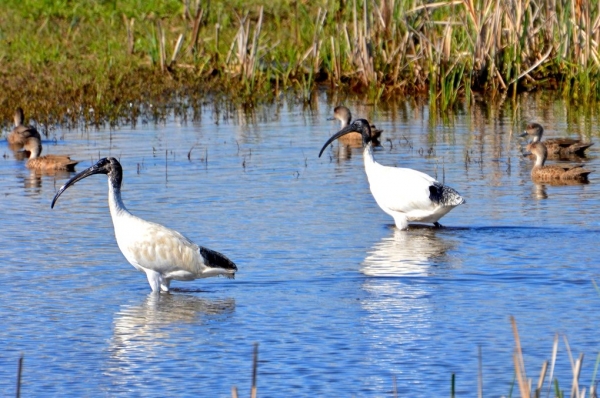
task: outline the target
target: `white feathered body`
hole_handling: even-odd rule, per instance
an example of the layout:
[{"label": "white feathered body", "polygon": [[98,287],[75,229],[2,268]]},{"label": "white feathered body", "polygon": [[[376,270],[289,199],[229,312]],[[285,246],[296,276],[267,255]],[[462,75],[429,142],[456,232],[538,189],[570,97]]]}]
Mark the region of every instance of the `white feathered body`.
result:
[{"label": "white feathered body", "polygon": [[[371,144],[367,144],[364,150],[364,164],[373,197],[382,210],[394,218],[396,226],[401,229],[406,229],[409,222],[435,223],[452,209],[460,204],[464,203],[464,199],[455,191],[451,188],[444,186],[428,175],[419,171],[411,169],[385,166],[376,162],[373,157]],[[432,186],[442,190],[444,197],[432,199]]]},{"label": "white feathered body", "polygon": [[109,206],[117,243],[121,251],[129,263],[139,270],[145,272],[153,291],[163,290],[168,292],[170,280],[186,281],[214,276],[222,275],[233,277],[234,271],[221,268],[216,264],[208,264],[211,260],[203,258],[201,251],[206,254],[219,254],[208,249],[200,247],[178,232],[159,224],[147,221],[135,216],[128,211],[123,204],[120,197],[109,182]]}]

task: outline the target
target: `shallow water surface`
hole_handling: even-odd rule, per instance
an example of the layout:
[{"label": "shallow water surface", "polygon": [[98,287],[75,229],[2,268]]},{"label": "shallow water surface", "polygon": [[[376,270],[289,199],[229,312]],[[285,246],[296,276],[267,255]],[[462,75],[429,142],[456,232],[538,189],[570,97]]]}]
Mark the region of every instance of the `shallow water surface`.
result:
[{"label": "shallow water surface", "polygon": [[[3,232],[0,236],[0,318],[1,330],[0,387],[6,396],[14,394],[18,357],[25,355],[21,392],[26,396],[231,396],[232,385],[248,395],[251,383],[253,343],[259,343],[258,396],[392,396],[395,382],[400,396],[450,396],[451,376],[455,373],[457,394],[476,395],[480,347],[484,396],[508,395],[513,381],[515,344],[509,317],[516,318],[529,377],[536,381],[543,361],[551,358],[554,334],[567,337],[574,357],[585,354],[580,383],[589,388],[600,343],[598,336],[600,296],[591,282],[599,280],[599,174],[593,173],[589,185],[541,186],[529,181],[530,160],[521,156],[521,141],[516,137],[527,121],[540,121],[547,126],[546,136],[577,136],[596,142],[583,162],[600,173],[598,116],[574,116],[565,104],[542,97],[522,96],[517,103],[495,107],[478,105],[442,119],[431,116],[427,106],[414,103],[377,107],[349,103],[356,116],[371,118],[385,133],[375,157],[382,164],[419,169],[457,189],[468,201],[442,218],[443,230],[413,225],[407,232],[394,229],[393,220],[378,208],[369,191],[360,149],[334,145],[318,158],[319,149],[338,126],[327,120],[337,102],[322,96],[310,111],[290,104],[262,108],[252,114],[216,112],[207,105],[198,121],[184,121],[172,115],[165,123],[145,123],[112,131],[64,131],[58,128],[44,142],[44,153],[69,154],[80,161],[79,172],[103,156],[118,156],[124,168],[123,201],[134,214],[179,230],[197,243],[226,254],[240,267],[235,280],[220,278],[172,283],[172,294],[152,295],[145,277],[125,261],[116,244],[107,205],[107,177],[97,174],[67,190],[51,211],[50,200],[70,175],[39,175],[29,172],[2,142],[1,172]],[[572,375],[567,351],[561,336],[555,374],[564,390],[570,389]]]}]

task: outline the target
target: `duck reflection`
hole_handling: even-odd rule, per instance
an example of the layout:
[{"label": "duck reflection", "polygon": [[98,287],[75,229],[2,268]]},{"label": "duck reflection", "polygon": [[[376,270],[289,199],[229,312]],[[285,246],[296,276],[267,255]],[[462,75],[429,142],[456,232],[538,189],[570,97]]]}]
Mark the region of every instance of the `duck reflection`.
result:
[{"label": "duck reflection", "polygon": [[439,236],[439,231],[431,228],[413,227],[406,231],[402,231],[395,228],[392,235],[384,238],[373,247],[363,262],[361,271],[367,276],[427,276],[429,268],[434,260],[442,258],[452,246],[451,242]]},{"label": "duck reflection", "polygon": [[23,150],[22,151],[22,146],[18,146],[9,144],[8,147],[11,151],[13,155],[14,159],[20,161],[28,160],[31,154],[29,151]]},{"label": "duck reflection", "polygon": [[68,171],[62,170],[38,170],[30,169],[23,172],[24,173],[19,173],[18,178],[22,179],[24,188],[27,189],[36,189],[36,192],[40,192],[37,189],[41,188],[42,182],[43,177],[51,177],[50,182],[56,183],[63,180],[69,179],[72,173]]}]

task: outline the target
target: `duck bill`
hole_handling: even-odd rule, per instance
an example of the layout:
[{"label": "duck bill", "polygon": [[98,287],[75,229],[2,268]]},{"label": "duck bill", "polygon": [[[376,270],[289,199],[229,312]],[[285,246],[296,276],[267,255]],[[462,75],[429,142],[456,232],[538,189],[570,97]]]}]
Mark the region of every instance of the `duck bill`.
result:
[{"label": "duck bill", "polygon": [[524,131],[523,133],[518,136],[520,137],[526,137],[528,135],[527,131]]},{"label": "duck bill", "polygon": [[102,173],[99,167],[96,164],[79,173],[73,177],[59,189],[54,198],[51,204],[51,208],[53,208],[56,202],[62,193],[71,186],[77,182],[83,179],[92,175]]},{"label": "duck bill", "polygon": [[335,140],[349,133],[356,132],[352,125],[350,125],[339,131],[329,138],[320,151],[319,156],[320,157],[328,145],[329,145]]}]

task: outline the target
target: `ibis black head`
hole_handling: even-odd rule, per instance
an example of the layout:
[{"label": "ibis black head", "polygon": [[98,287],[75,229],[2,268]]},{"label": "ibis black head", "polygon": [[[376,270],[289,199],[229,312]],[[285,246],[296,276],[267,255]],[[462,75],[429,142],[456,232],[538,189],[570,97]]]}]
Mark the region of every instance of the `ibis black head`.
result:
[{"label": "ibis black head", "polygon": [[335,140],[347,134],[354,132],[361,134],[363,142],[363,145],[367,145],[371,140],[371,130],[370,125],[368,121],[364,119],[357,119],[348,126],[339,131],[329,138],[322,148],[319,154],[319,158],[328,145]]},{"label": "ibis black head", "polygon": [[101,159],[94,165],[76,175],[63,185],[56,194],[50,207],[53,208],[58,198],[65,190],[79,181],[94,174],[105,174],[108,176],[111,183],[115,188],[120,189],[122,178],[122,168],[118,160],[112,157],[110,157]]}]

